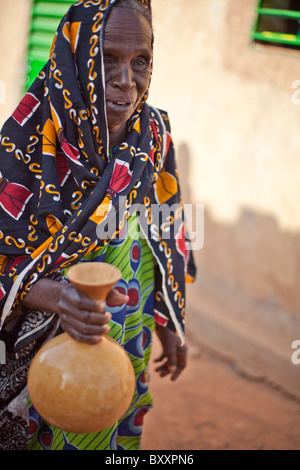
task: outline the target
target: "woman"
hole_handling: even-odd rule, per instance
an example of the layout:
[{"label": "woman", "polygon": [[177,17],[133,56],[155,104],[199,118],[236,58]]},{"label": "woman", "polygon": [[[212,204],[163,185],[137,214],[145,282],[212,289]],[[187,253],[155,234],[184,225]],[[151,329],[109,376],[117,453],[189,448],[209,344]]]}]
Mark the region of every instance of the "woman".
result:
[{"label": "woman", "polygon": [[[54,39],[48,62],[1,132],[0,183],[1,335],[7,346],[7,364],[1,368],[1,410],[0,447],[11,449],[140,449],[143,416],[153,404],[148,385],[147,370],[154,328],[162,344],[163,351],[157,369],[161,376],[170,375],[174,381],[186,366],[186,347],[184,343],[185,279],[192,280],[196,273],[184,234],[184,220],[169,124],[167,115],[146,104],[152,69],[153,37],[150,2],[146,0],[83,0],[74,4],[62,20]],[[92,435],[76,435],[58,430],[45,423],[27,399],[26,378],[31,359],[43,343],[62,329],[77,340],[91,344],[101,341],[101,335],[109,334],[122,344],[132,361],[136,375],[136,391],[130,408],[121,420],[109,429]],[[122,279],[111,292],[106,305],[86,298],[66,281],[66,271],[72,265],[86,261],[104,261],[118,266],[122,272]],[[169,213],[158,222],[153,207],[169,207]],[[108,222],[113,218],[118,220],[115,227]],[[136,206],[145,209],[138,212]]]}]

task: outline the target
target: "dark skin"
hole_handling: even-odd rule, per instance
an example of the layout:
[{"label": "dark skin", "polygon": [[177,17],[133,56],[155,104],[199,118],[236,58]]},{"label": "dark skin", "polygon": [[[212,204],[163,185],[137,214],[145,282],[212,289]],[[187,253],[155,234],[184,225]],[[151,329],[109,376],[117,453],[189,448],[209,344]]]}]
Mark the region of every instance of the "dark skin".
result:
[{"label": "dark skin", "polygon": [[[149,86],[151,73],[152,48],[151,44],[152,34],[150,25],[142,15],[130,11],[117,9],[112,11],[106,26],[104,40],[104,60],[105,72],[107,120],[109,133],[110,147],[120,144],[126,136],[127,130],[127,122],[137,107]],[[22,302],[25,307],[54,312],[60,315],[62,328],[72,337],[77,340],[89,344],[97,344],[110,330],[108,323],[112,318],[111,314],[105,311],[105,302],[98,302],[83,295],[71,284],[58,283],[49,279],[41,279],[33,287]],[[154,361],[160,364],[156,369],[161,377],[170,376],[171,380],[176,380],[186,365],[187,350],[185,345],[181,345],[179,337],[167,328],[156,324],[156,332],[163,349],[162,354]],[[130,299],[113,288],[107,299],[111,305],[122,306]]]},{"label": "dark skin", "polygon": [[105,29],[103,54],[104,54],[107,120],[108,124],[110,143],[111,148],[118,144],[126,137],[128,120],[134,112],[148,88],[150,83],[151,71],[152,49],[151,43],[152,33],[150,26],[144,17],[127,10],[113,10],[110,16]]}]

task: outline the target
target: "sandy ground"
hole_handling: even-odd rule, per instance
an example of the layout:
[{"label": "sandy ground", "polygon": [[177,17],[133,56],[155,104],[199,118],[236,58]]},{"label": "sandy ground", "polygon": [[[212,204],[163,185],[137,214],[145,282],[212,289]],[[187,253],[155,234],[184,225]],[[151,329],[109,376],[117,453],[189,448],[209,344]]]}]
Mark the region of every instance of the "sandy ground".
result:
[{"label": "sandy ground", "polygon": [[143,450],[300,450],[300,404],[264,383],[253,381],[238,374],[231,365],[202,350],[190,336],[189,341],[189,357],[188,366],[180,378],[173,383],[167,378],[160,378],[154,371],[153,359],[160,354],[160,347],[155,339],[151,365],[151,385],[155,406],[145,418]]}]

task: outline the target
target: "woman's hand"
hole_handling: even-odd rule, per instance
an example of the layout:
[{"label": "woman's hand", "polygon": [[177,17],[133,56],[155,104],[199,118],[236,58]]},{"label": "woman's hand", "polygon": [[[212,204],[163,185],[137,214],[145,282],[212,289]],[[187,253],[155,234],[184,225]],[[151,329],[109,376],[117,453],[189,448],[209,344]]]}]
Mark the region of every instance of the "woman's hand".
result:
[{"label": "woman's hand", "polygon": [[181,341],[179,337],[173,332],[166,327],[161,326],[156,323],[156,332],[159,339],[161,343],[163,348],[163,353],[153,362],[161,362],[165,359],[163,363],[155,369],[158,372],[160,372],[160,376],[164,377],[171,374],[171,379],[172,381],[176,380],[186,366],[187,356],[187,348],[185,345],[181,345]]},{"label": "woman's hand", "polygon": [[[103,301],[97,301],[89,298],[78,291],[72,284],[68,284],[62,289],[58,305],[59,313],[63,330],[78,341],[90,344],[96,344],[100,342],[102,336],[109,333],[110,327],[107,323],[111,320],[112,316],[109,312],[105,312],[106,303]],[[128,302],[128,296],[119,293],[116,289],[112,289],[107,298],[107,302],[116,306],[120,306]]]}]

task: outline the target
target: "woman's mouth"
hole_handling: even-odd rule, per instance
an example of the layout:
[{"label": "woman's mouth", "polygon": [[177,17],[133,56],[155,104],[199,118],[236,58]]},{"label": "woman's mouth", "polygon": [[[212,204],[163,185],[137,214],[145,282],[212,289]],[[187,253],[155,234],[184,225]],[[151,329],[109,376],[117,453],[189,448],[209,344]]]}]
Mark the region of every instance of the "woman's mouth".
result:
[{"label": "woman's mouth", "polygon": [[106,103],[107,108],[112,111],[116,113],[126,113],[130,111],[132,107],[132,102],[123,101],[115,100],[107,100]]}]

